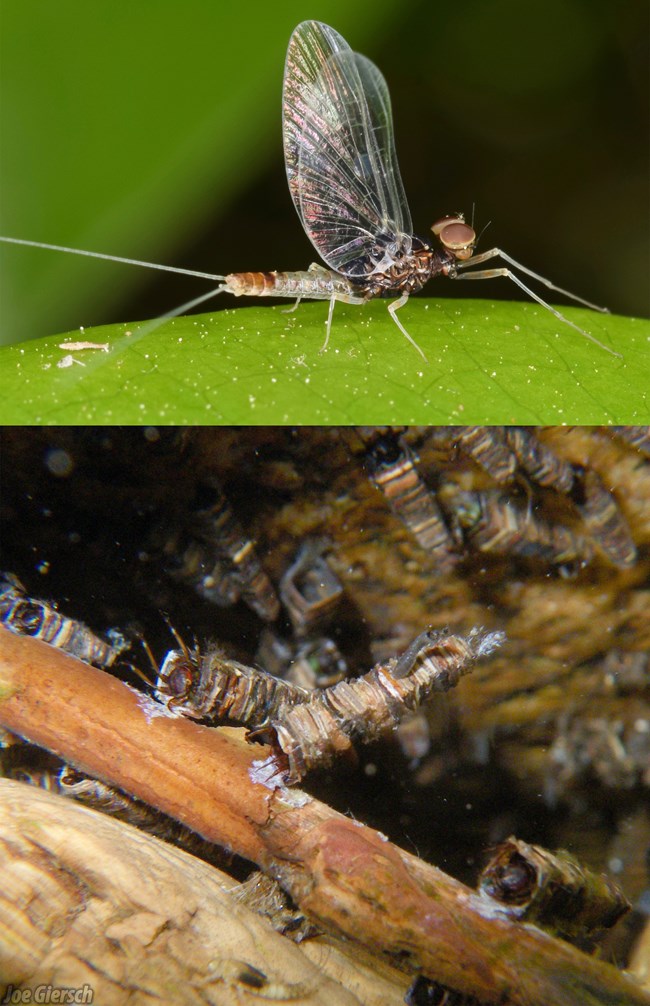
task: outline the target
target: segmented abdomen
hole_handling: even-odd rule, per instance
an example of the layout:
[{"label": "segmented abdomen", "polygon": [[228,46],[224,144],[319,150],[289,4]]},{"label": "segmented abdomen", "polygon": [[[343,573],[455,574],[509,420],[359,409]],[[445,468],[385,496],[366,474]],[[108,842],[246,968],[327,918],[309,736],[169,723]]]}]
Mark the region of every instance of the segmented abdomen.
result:
[{"label": "segmented abdomen", "polygon": [[333,271],[318,267],[312,270],[288,272],[251,272],[230,274],[226,276],[224,286],[226,291],[236,296],[269,296],[328,300],[334,297],[358,296],[360,292],[349,280]]}]

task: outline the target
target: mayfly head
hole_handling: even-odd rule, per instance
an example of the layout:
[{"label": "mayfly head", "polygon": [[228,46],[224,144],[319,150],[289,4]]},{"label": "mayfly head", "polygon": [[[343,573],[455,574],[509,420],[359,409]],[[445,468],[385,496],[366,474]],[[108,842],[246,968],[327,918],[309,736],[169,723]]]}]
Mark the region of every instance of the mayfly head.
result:
[{"label": "mayfly head", "polygon": [[[438,239],[443,248],[457,261],[465,261],[470,259],[473,255],[477,239],[476,233],[472,227],[466,223],[462,214],[452,216],[446,216],[437,221],[431,226],[431,230]],[[445,274],[451,270],[448,266],[442,270]],[[450,268],[453,269],[453,260]]]}]

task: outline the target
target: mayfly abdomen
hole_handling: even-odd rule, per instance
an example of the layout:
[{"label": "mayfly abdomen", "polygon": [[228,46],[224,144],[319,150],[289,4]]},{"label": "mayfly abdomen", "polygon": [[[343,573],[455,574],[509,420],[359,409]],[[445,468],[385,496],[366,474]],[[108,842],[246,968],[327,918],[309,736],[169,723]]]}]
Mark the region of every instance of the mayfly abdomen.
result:
[{"label": "mayfly abdomen", "polygon": [[236,296],[267,296],[331,300],[363,299],[363,292],[347,278],[331,270],[318,266],[313,266],[308,270],[285,272],[251,272],[230,274],[225,277],[224,290]]}]

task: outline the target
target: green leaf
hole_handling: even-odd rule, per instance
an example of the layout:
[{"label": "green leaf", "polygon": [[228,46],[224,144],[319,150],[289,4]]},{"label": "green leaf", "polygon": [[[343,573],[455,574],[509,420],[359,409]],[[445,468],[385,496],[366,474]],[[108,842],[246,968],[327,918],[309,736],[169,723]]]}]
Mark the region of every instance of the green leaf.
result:
[{"label": "green leaf", "polygon": [[[650,322],[596,314],[585,310],[565,309],[566,315],[625,357],[617,359],[534,305],[473,300],[428,300],[417,298],[400,311],[400,318],[430,360],[426,365],[392,322],[384,302],[376,301],[362,307],[336,305],[329,350],[319,354],[324,335],[327,303],[301,304],[293,314],[276,307],[237,308],[209,315],[182,317],[169,321],[110,326],[37,340],[0,350],[2,422],[22,424],[134,423],[224,424],[581,423],[643,423],[649,420]],[[84,340],[107,345],[109,350],[69,350],[64,343]]]}]

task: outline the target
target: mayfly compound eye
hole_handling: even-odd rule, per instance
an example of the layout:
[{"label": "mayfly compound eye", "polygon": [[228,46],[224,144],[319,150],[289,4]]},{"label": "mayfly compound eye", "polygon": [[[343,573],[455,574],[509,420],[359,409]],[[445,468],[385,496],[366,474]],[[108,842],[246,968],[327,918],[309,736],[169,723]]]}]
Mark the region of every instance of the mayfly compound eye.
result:
[{"label": "mayfly compound eye", "polygon": [[472,227],[460,220],[453,220],[446,223],[438,233],[439,239],[444,248],[451,252],[458,261],[465,261],[470,259],[473,254],[475,244],[477,239],[476,234]]}]

